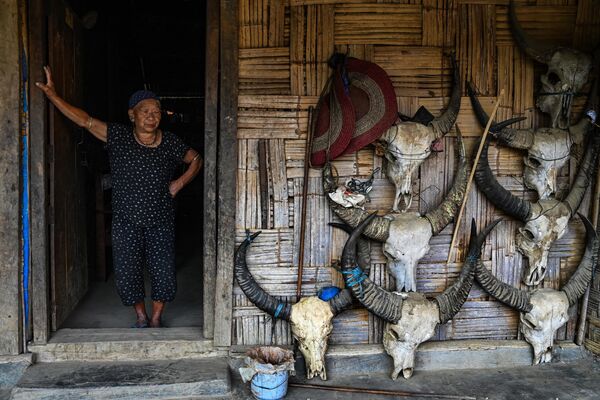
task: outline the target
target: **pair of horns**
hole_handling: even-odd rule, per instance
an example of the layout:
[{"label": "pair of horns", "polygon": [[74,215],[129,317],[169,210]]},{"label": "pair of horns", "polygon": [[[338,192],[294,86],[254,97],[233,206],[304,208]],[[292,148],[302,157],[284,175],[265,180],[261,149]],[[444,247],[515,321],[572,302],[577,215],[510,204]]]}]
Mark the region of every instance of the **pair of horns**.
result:
[{"label": "pair of horns", "polygon": [[[468,176],[468,163],[465,152],[464,144],[460,132],[457,132],[459,163],[453,186],[443,201],[436,209],[429,212],[424,216],[429,222],[431,226],[433,234],[438,234],[447,225],[452,221],[459,208],[466,191]],[[346,208],[331,200],[328,195],[328,199],[331,207],[338,217],[342,219],[345,223],[355,228],[369,216],[369,212],[353,207]],[[373,240],[384,242],[388,239],[391,220],[381,217],[373,216],[364,230],[364,235]],[[324,192],[327,194],[335,191],[337,187],[337,182],[332,173],[332,168],[331,164],[326,164],[323,170],[323,184]]]},{"label": "pair of horns", "polygon": [[[574,305],[585,291],[592,277],[593,270],[597,262],[598,238],[592,225],[587,218],[580,214],[579,215],[585,226],[586,232],[586,250],[575,273],[561,290],[564,292],[568,299],[570,305]],[[483,288],[494,297],[500,301],[510,306],[523,312],[529,312],[533,307],[530,301],[530,292],[524,291],[502,282],[482,265],[476,265],[476,275],[477,279]]]},{"label": "pair of horns", "polygon": [[[403,300],[402,296],[388,291],[375,284],[372,280],[365,275],[360,266],[356,262],[356,245],[361,235],[370,222],[375,218],[375,214],[371,214],[360,223],[350,236],[344,248],[342,258],[342,267],[347,286],[351,289],[355,297],[372,313],[391,323],[396,323],[402,318],[402,308]],[[495,221],[487,226],[481,233],[477,235],[475,223],[473,219],[468,255],[460,275],[453,285],[448,288],[434,299],[438,304],[440,312],[440,322],[444,323],[451,319],[458,311],[466,300],[472,285],[474,276],[474,267],[479,261],[481,253],[481,247],[487,235],[500,220]]]},{"label": "pair of horns", "polygon": [[[259,231],[247,237],[240,245],[236,251],[234,258],[234,274],[241,289],[253,304],[273,317],[283,319],[289,322],[293,305],[286,301],[281,301],[270,295],[260,287],[254,279],[247,266],[246,259],[247,249],[251,243],[261,232]],[[349,290],[344,289],[334,297],[327,301],[331,308],[333,314],[336,315],[348,308],[352,303],[352,296]],[[366,257],[361,253],[362,258]]]}]

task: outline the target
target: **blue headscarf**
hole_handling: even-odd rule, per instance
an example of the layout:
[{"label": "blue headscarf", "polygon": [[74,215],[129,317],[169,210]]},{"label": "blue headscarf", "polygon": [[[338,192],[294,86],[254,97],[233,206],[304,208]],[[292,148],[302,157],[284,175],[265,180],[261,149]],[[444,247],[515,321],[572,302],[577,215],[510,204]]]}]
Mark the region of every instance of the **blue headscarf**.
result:
[{"label": "blue headscarf", "polygon": [[142,90],[138,90],[130,96],[128,104],[129,108],[129,109],[133,109],[138,103],[144,100],[149,99],[159,100],[158,96],[153,92],[152,91]]}]

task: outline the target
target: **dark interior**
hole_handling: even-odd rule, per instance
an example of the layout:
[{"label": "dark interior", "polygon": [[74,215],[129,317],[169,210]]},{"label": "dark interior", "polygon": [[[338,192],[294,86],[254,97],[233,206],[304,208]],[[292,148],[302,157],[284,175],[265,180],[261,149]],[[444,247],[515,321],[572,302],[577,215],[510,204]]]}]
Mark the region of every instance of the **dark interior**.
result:
[{"label": "dark interior", "polygon": [[[203,146],[204,100],[205,2],[188,0],[158,1],[135,0],[119,1],[91,0],[69,0],[69,4],[84,26],[82,40],[84,95],[82,107],[93,116],[106,121],[127,123],[127,101],[131,93],[140,89],[153,90],[161,99],[163,114],[161,127],[178,135],[190,146],[202,153]],[[60,328],[110,328],[131,326],[134,319],[133,309],[121,305],[113,280],[110,246],[110,188],[106,188],[109,172],[107,155],[101,142],[86,133],[79,148],[81,160],[87,171],[86,175],[89,287],[87,293]],[[178,292],[175,301],[167,305],[163,320],[167,327],[202,325],[202,248],[203,174],[201,170],[197,178],[181,191],[176,198],[177,220],[176,246],[177,256]],[[149,288],[147,287],[147,304],[149,305]]]}]

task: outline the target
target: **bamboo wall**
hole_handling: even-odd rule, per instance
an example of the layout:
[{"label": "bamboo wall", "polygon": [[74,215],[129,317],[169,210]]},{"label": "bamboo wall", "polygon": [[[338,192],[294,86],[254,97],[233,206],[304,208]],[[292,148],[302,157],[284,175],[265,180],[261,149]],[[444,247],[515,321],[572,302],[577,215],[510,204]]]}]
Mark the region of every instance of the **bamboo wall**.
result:
[{"label": "bamboo wall", "polygon": [[[489,113],[501,89],[507,92],[499,110],[498,119],[521,115],[528,117],[520,126],[544,126],[547,122],[534,108],[535,83],[545,67],[535,64],[520,51],[510,37],[506,0],[403,0],[399,1],[319,0],[240,0],[239,27],[239,98],[236,232],[239,245],[246,229],[263,231],[248,252],[249,267],[257,281],[271,294],[295,301],[303,169],[309,105],[316,105],[320,92],[330,73],[326,60],[335,51],[349,52],[353,56],[375,62],[385,69],[393,81],[401,113],[412,115],[421,104],[437,115],[447,103],[451,82],[450,62],[443,54],[454,50],[459,61],[461,81],[472,80],[481,94],[480,100]],[[518,15],[522,25],[533,37],[588,50],[600,42],[599,13],[590,0],[541,0],[519,4]],[[342,282],[339,273],[329,266],[339,257],[347,235],[327,226],[334,218],[322,193],[320,170],[311,169],[308,185],[307,226],[304,261],[303,295],[313,295],[320,287]],[[443,291],[460,273],[470,218],[476,218],[479,227],[502,215],[473,187],[465,210],[456,260],[446,265],[453,225],[431,240],[431,248],[418,267],[418,290],[432,296]],[[519,313],[493,300],[475,284],[466,303],[452,321],[438,328],[434,340],[477,338],[496,339],[518,339]],[[454,179],[455,142],[454,131],[444,140],[444,151],[432,155],[413,176],[413,210],[423,213],[438,205]],[[233,344],[291,344],[291,336],[286,322],[274,323],[248,301],[236,284],[233,302]],[[501,280],[519,287],[524,260],[515,247],[514,234],[520,224],[508,218],[489,235],[483,258]],[[544,287],[558,288],[573,273],[583,249],[583,227],[579,221],[571,221],[568,233],[552,247]],[[380,343],[382,322],[359,306],[336,317],[330,343]],[[522,152],[495,145],[490,148],[490,165],[501,183],[518,195],[534,200],[534,194],[524,190],[522,182]],[[341,181],[354,176],[364,178],[383,163],[371,146],[335,161]],[[471,155],[482,131],[471,110],[469,98],[464,95],[458,123]],[[368,210],[390,211],[395,190],[383,173],[377,174]],[[393,287],[379,243],[372,246],[371,279],[387,287]],[[574,161],[560,172],[559,186],[563,197],[576,170]],[[573,339],[578,310],[571,308],[571,321],[556,334],[558,339]],[[590,202],[586,198],[581,210],[587,210]]]}]

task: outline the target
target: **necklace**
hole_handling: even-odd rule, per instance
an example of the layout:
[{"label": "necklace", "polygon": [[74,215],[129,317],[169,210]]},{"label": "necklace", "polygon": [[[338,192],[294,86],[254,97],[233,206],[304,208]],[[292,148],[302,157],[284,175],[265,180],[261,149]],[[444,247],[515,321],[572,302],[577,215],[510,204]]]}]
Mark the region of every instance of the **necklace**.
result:
[{"label": "necklace", "polygon": [[134,136],[135,138],[138,143],[145,147],[154,147],[157,141],[158,137],[158,133],[156,132],[154,133],[152,142],[148,143],[146,143],[143,141],[141,139],[135,130],[136,129],[133,130]]}]

